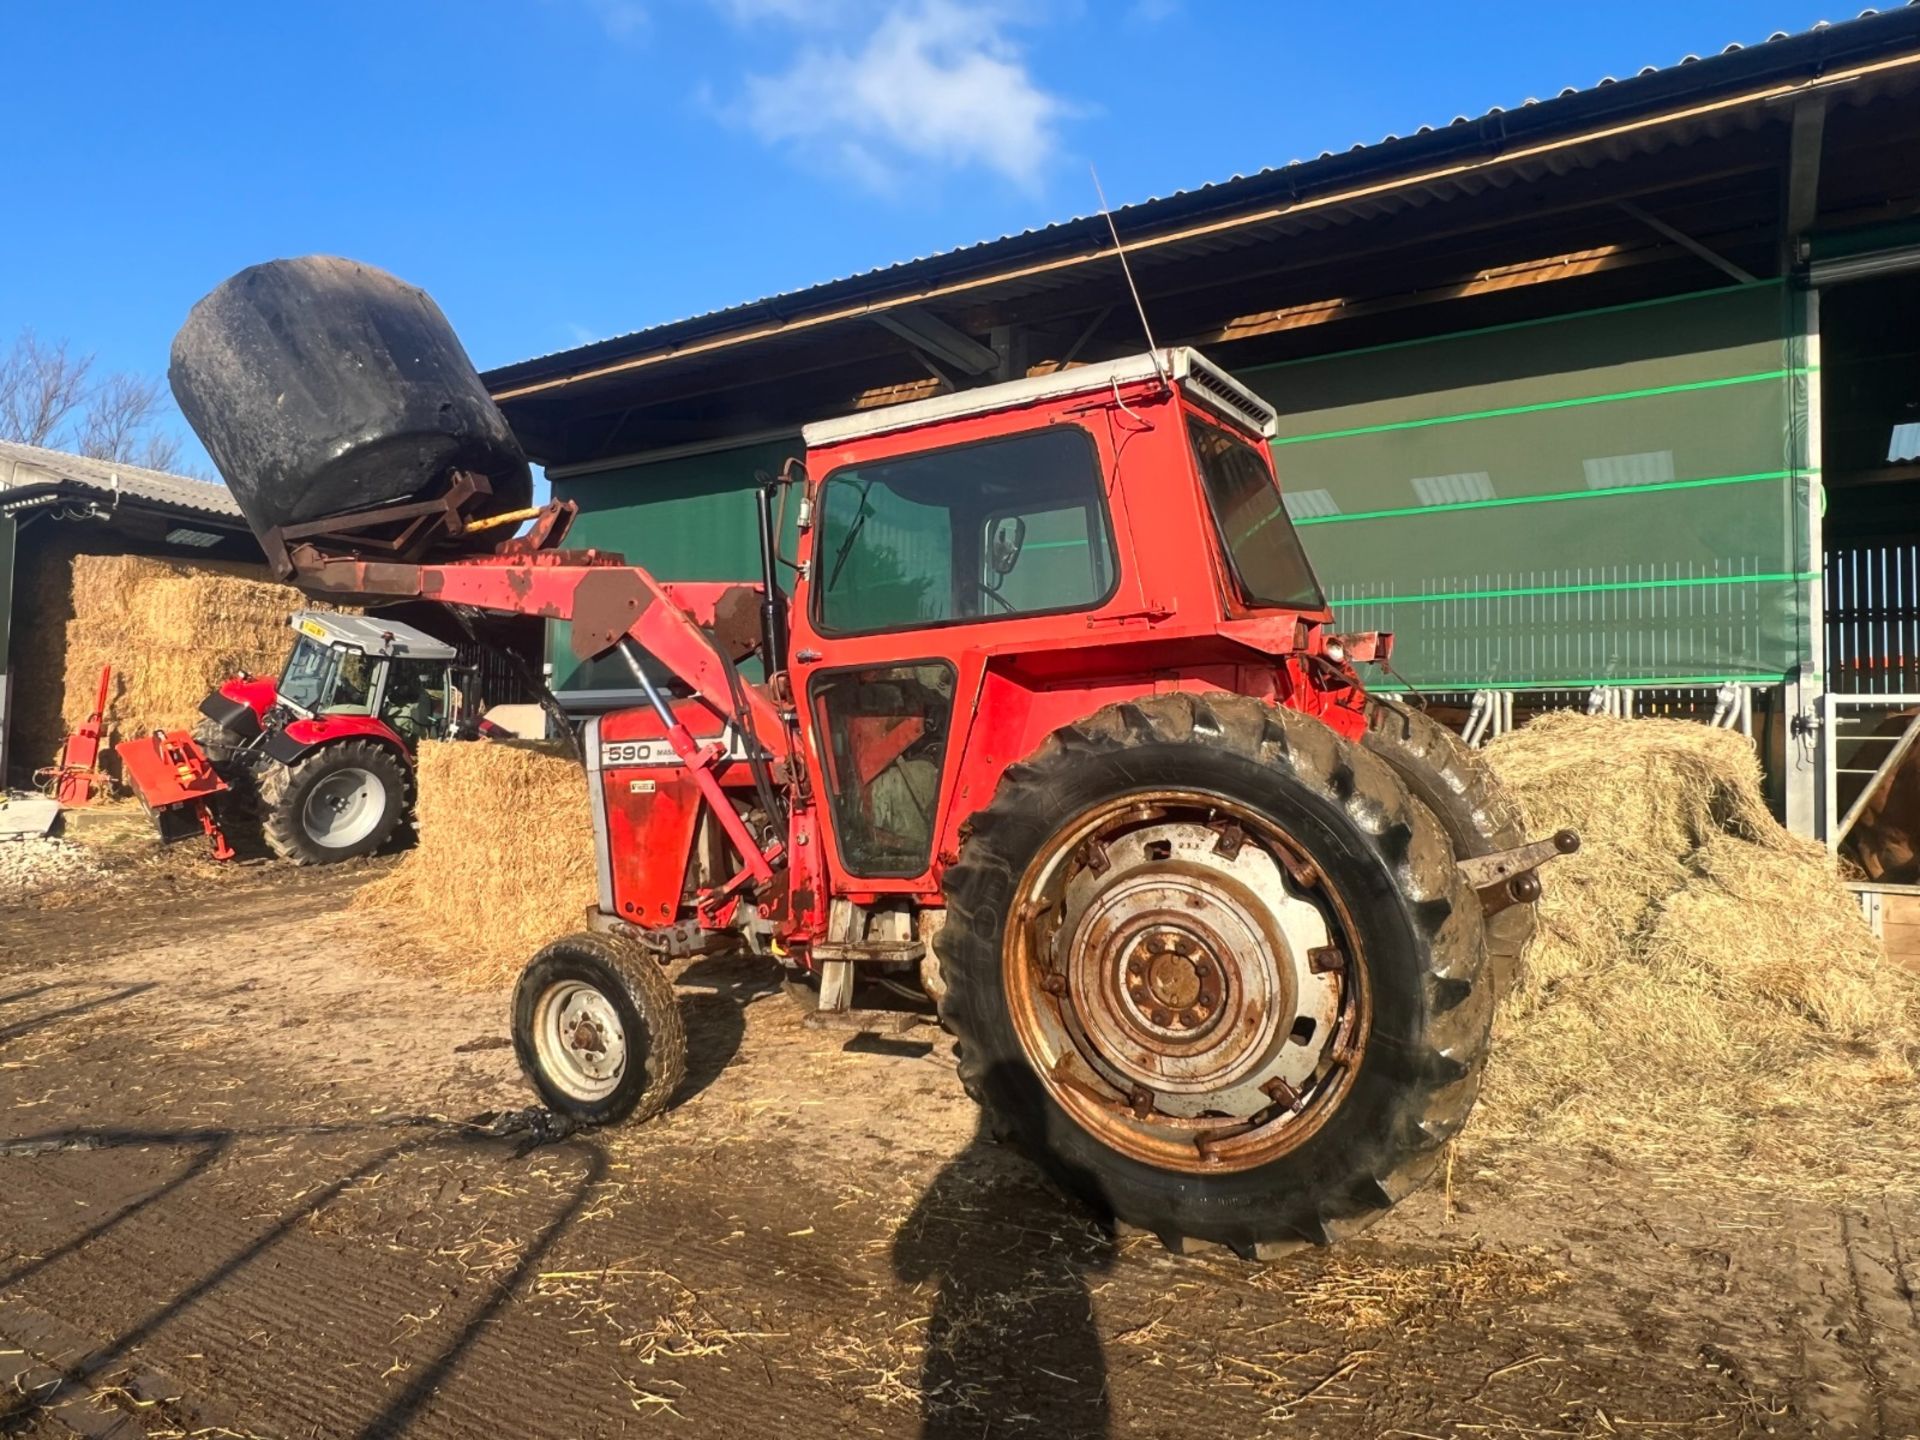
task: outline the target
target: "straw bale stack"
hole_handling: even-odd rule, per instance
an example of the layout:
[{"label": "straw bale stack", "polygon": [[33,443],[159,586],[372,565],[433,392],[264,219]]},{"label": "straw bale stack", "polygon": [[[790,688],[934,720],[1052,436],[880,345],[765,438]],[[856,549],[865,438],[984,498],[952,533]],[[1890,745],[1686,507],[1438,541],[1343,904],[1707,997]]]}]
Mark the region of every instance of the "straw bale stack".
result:
[{"label": "straw bale stack", "polygon": [[200,701],[218,682],[241,670],[276,674],[289,647],[288,614],[310,603],[293,587],[268,581],[263,569],[228,563],[201,564],[137,556],[85,554],[58,540],[23,547],[13,652],[16,681],[15,756],[24,769],[54,763],[67,734],[87,718],[94,704],[102,665],[115,669],[107,714],[109,743],[151,730],[192,725]]},{"label": "straw bale stack", "polygon": [[597,891],[594,850],[584,771],[565,746],[542,742],[423,742],[418,756],[418,843],[391,872],[359,891],[354,905],[391,910],[430,944],[438,974],[473,988],[507,988],[533,953],[548,942],[580,927]]}]

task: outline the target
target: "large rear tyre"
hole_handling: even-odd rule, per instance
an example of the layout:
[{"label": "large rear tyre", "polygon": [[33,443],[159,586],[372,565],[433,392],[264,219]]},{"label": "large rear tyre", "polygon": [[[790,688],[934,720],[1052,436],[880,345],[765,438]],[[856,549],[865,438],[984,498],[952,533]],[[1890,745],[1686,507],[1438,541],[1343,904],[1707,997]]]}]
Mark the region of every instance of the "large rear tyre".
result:
[{"label": "large rear tyre", "polygon": [[[1399,700],[1374,695],[1369,701],[1365,747],[1391,765],[1413,796],[1428,808],[1446,830],[1458,859],[1468,859],[1525,844],[1524,819],[1489,765],[1450,729]],[[1489,965],[1496,995],[1506,995],[1518,977],[1538,921],[1534,904],[1515,904],[1485,920]]]},{"label": "large rear tyre", "polygon": [[262,773],[259,786],[264,838],[275,856],[298,865],[329,864],[373,853],[386,844],[412,808],[412,768],[392,747],[375,742],[354,740],[322,745],[291,766],[272,764]]},{"label": "large rear tyre", "polygon": [[1340,1237],[1364,1226],[1429,1177],[1477,1095],[1492,1010],[1479,905],[1458,872],[1445,833],[1384,764],[1313,719],[1235,695],[1168,695],[1110,707],[1051,736],[1029,760],[1008,768],[990,806],[975,817],[947,880],[948,916],[937,941],[947,987],[942,1016],[960,1040],[961,1076],[996,1130],[1028,1151],[1066,1188],[1178,1249],[1213,1241],[1252,1257]]},{"label": "large rear tyre", "polygon": [[686,1074],[685,1027],[669,979],[657,961],[634,946],[604,935],[584,931],[551,943],[533,958],[517,983],[512,1012],[512,1038],[520,1067],[547,1107],[585,1126],[647,1119],[663,1111]]}]

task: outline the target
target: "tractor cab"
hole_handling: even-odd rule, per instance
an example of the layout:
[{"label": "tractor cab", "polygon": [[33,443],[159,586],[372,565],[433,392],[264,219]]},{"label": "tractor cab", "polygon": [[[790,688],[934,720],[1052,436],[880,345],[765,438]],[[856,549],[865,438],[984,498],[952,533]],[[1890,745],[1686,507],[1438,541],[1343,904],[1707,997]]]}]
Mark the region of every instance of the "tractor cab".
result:
[{"label": "tractor cab", "polygon": [[446,738],[456,714],[458,691],[454,647],[396,621],[330,612],[302,611],[290,617],[297,637],[276,687],[275,700],[300,718],[369,717],[384,723],[409,749],[424,739]]}]

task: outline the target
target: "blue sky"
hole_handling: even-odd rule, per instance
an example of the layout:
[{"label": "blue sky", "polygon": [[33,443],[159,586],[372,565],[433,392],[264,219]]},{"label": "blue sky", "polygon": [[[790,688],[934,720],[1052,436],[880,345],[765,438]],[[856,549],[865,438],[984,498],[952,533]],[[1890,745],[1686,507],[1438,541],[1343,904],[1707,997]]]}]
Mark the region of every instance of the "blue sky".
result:
[{"label": "blue sky", "polygon": [[104,366],[157,373],[189,304],[231,272],[267,257],[321,251],[371,261],[429,289],[453,319],[479,366],[491,366],[1092,210],[1091,161],[1116,205],[1540,96],[1847,15],[1799,0],[1612,0],[1605,4],[1105,0],[285,0],[246,7],[196,0],[44,5],[0,4],[8,106],[0,137],[0,174],[14,202],[0,233],[0,345],[23,326],[99,353]]}]

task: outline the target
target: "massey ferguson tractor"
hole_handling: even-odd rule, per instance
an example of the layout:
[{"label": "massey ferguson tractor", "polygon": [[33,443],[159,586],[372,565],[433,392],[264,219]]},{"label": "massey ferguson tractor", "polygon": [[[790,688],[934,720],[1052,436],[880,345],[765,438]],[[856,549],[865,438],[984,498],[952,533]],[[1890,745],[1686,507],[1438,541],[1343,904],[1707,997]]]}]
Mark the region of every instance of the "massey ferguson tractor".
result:
[{"label": "massey ferguson tractor", "polygon": [[413,758],[421,739],[447,739],[461,722],[461,697],[472,688],[462,684],[454,647],[395,620],[304,610],[289,620],[296,637],[280,678],[241,676],[226,681],[203,702],[191,739],[239,798],[256,807],[266,843],[279,858],[301,865],[330,863],[375,852],[410,820],[414,789]]},{"label": "massey ferguson tractor", "polygon": [[[547,1106],[582,1124],[644,1119],[664,1107],[683,1073],[685,1037],[665,966],[683,957],[747,946],[817,984],[822,1008],[845,1007],[857,976],[923,977],[959,1047],[961,1081],[995,1126],[1068,1189],[1178,1249],[1211,1241],[1252,1256],[1350,1234],[1427,1180],[1475,1103],[1498,989],[1530,932],[1537,867],[1574,837],[1525,842],[1515,814],[1471,752],[1417,709],[1367,695],[1355,666],[1387,657],[1388,636],[1340,634],[1283,506],[1267,443],[1275,412],[1191,349],[1162,350],[807,426],[805,463],[762,492],[760,585],[669,584],[607,552],[564,548],[566,505],[529,512],[525,462],[433,302],[387,275],[343,261],[307,258],[244,271],[197,305],[174,346],[172,386],[281,572],[318,597],[414,599],[567,621],[576,654],[622,658],[644,703],[587,721],[582,739],[600,881],[581,930],[533,956],[513,995],[512,1034],[521,1065]],[[797,487],[799,553],[777,557],[772,491]],[[500,541],[505,516],[532,520],[526,533]],[[766,681],[740,673],[757,651]]]}]

